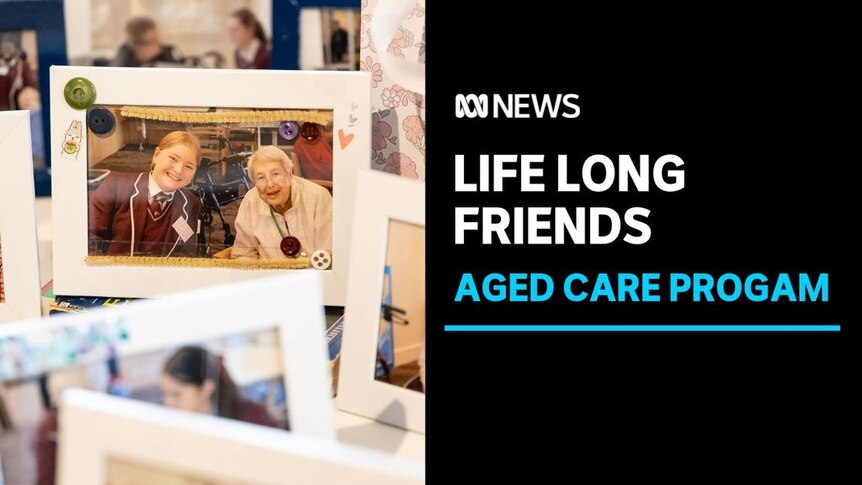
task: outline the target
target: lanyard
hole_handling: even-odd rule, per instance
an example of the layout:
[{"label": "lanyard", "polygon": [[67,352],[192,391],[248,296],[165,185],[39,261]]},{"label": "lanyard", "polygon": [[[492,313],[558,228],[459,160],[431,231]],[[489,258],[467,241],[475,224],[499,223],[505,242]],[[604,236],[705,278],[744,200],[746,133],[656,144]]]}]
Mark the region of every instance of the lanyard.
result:
[{"label": "lanyard", "polygon": [[[272,220],[279,233],[282,238],[286,237],[279,224],[278,226],[277,220],[275,217],[275,213],[274,209],[270,206],[270,211]],[[287,236],[290,236],[289,225],[288,227],[286,216],[285,217],[285,228],[287,231]]]},{"label": "lanyard", "polygon": [[278,230],[282,239],[280,243],[280,249],[287,257],[294,257],[301,253],[301,244],[298,238],[290,235],[289,227],[285,216],[285,227],[287,231],[287,235],[284,234],[277,222],[274,209],[270,206],[270,211],[273,222]]}]

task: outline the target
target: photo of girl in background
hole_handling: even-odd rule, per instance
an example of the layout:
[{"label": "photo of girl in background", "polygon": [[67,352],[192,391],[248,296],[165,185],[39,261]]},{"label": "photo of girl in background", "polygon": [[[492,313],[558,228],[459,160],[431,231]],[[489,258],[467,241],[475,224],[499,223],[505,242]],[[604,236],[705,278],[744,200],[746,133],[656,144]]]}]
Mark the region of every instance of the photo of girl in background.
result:
[{"label": "photo of girl in background", "polygon": [[246,8],[242,8],[233,12],[227,20],[227,29],[231,42],[235,45],[234,60],[237,69],[269,69],[271,65],[271,53],[263,27],[261,23],[252,11]]},{"label": "photo of girl in background", "polygon": [[171,408],[192,412],[217,415],[217,416],[272,427],[277,427],[276,421],[269,414],[265,406],[243,397],[224,365],[220,357],[199,346],[187,346],[179,349],[165,363],[160,384],[164,405]]}]

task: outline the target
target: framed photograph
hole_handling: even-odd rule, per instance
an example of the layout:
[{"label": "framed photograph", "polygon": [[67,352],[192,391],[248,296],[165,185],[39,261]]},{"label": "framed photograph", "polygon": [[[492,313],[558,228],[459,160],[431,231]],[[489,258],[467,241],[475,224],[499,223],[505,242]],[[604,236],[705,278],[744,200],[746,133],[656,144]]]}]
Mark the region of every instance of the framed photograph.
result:
[{"label": "framed photograph", "polygon": [[360,4],[355,0],[300,0],[293,2],[285,2],[273,1],[272,6],[273,33],[272,40],[272,67],[276,69],[324,69],[357,70],[356,62],[359,27],[359,12]]},{"label": "framed photograph", "polygon": [[359,55],[360,41],[360,12],[356,5],[352,8],[301,8],[300,13],[300,68],[304,70],[312,69],[321,70],[360,71]]},{"label": "framed photograph", "polygon": [[51,153],[46,148],[50,124],[49,119],[48,74],[49,66],[67,64],[67,57],[62,0],[33,0],[23,1],[3,2],[0,8],[0,93],[0,111],[13,110],[30,110],[32,162],[32,173],[34,177],[36,194],[40,196],[50,195],[51,185],[50,179]]},{"label": "framed photograph", "polygon": [[352,261],[350,289],[347,302],[338,385],[337,406],[341,409],[414,431],[425,433],[425,386],[424,369],[425,335],[425,187],[423,183],[391,175],[367,171],[360,174],[354,222],[365,230],[353,239],[354,249],[365,256]]},{"label": "framed photograph", "polygon": [[108,309],[0,325],[0,381],[21,381],[46,375],[51,408],[64,388],[79,387],[160,404],[194,414],[206,414],[329,439],[335,438],[334,414],[328,371],[319,275],[313,272],[299,272],[181,293],[163,299],[138,301]]},{"label": "framed photograph", "polygon": [[194,287],[263,276],[276,271],[306,269],[320,273],[326,305],[343,305],[349,265],[352,206],[357,169],[367,164],[370,140],[369,97],[370,82],[367,73],[299,72],[222,70],[53,67],[51,81],[53,150],[59,154],[53,172],[54,194],[54,284],[57,294],[151,297]]},{"label": "framed photograph", "polygon": [[61,412],[64,430],[60,438],[59,484],[103,483],[110,485],[141,484],[146,483],[202,485],[300,483],[344,483],[349,476],[349,483],[358,485],[415,484],[424,483],[424,463],[376,451],[290,433],[283,433],[260,427],[203,416],[188,416],[169,409],[79,390],[70,390],[64,394]]},{"label": "framed photograph", "polygon": [[109,0],[79,0],[66,7],[66,14],[70,65],[84,65],[125,67],[151,67],[248,68],[269,69],[272,0]]},{"label": "framed photograph", "polygon": [[34,186],[32,170],[30,127],[30,114],[25,111],[0,112],[0,151],[3,155],[3,162],[0,168],[0,322],[38,317],[41,313],[40,288],[34,200]]}]

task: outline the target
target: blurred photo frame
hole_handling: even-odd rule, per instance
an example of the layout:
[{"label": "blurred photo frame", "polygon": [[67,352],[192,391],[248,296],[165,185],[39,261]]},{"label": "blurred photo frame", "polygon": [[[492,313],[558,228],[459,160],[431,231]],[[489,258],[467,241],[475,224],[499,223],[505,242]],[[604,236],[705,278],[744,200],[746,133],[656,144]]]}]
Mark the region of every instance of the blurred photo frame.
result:
[{"label": "blurred photo frame", "polygon": [[[50,122],[49,69],[51,65],[67,65],[67,50],[64,19],[64,2],[60,0],[35,0],[23,1],[18,0],[2,2],[2,15],[0,15],[0,33],[20,33],[27,32],[35,37],[35,53],[27,52],[27,54],[34,55],[36,59],[29,59],[34,66],[38,62],[38,69],[33,73],[38,80],[38,92],[41,106],[31,111],[36,116],[31,120],[34,133],[33,141],[42,140],[32,145],[37,148],[44,147],[43,158],[39,159],[38,154],[32,171],[35,183],[35,192],[37,196],[46,196],[51,194],[51,172],[52,156],[46,145],[50,132]],[[39,134],[35,131],[38,126]]]},{"label": "blurred photo frame", "polygon": [[[290,274],[191,291],[156,300],[139,301],[115,307],[0,325],[0,381],[30,379],[38,376],[76,367],[85,367],[115,359],[121,360],[160,351],[266,331],[275,331],[280,348],[274,357],[273,365],[279,368],[286,395],[291,432],[326,439],[335,439],[334,409],[332,405],[319,277],[315,272],[296,272]],[[261,363],[260,355],[243,356],[242,362]],[[225,366],[231,362],[229,356],[225,356]]]},{"label": "blurred photo frame", "polygon": [[300,0],[287,2],[277,1],[272,2],[272,68],[277,69],[300,69],[301,46],[300,34],[304,28],[301,24],[301,11],[308,8],[321,9],[360,9],[360,2],[356,0]]},{"label": "blurred photo frame", "polygon": [[302,8],[300,16],[300,69],[305,70],[336,70],[343,71],[360,70],[360,11],[355,8]]},{"label": "blurred photo frame", "polygon": [[[389,248],[392,223],[396,222],[425,228],[425,187],[424,183],[388,174],[369,171],[359,174],[357,198],[355,205],[355,224],[366,229],[360,234],[354,233],[353,248],[365,256],[352,260],[349,291],[345,311],[345,327],[343,337],[336,404],[339,409],[357,414],[396,426],[421,433],[425,433],[425,393],[377,380],[378,364],[381,359],[380,344],[380,323],[386,312],[386,286],[385,269]],[[424,358],[420,356],[420,372],[424,373]],[[424,293],[413,297],[421,299],[424,311]],[[419,277],[424,281],[424,274]]]},{"label": "blurred photo frame", "polygon": [[0,151],[3,155],[3,162],[0,171],[0,323],[15,320],[40,317],[41,313],[41,304],[35,211],[34,188],[30,139],[30,113],[25,111],[0,112]]},{"label": "blurred photo frame", "polygon": [[[230,117],[230,113],[284,113],[288,120],[297,113],[326,117],[328,124],[320,126],[331,135],[330,166],[331,257],[324,258],[327,266],[318,266],[312,254],[299,254],[306,259],[305,269],[320,272],[325,305],[344,305],[351,251],[352,207],[356,172],[366,164],[370,151],[370,80],[366,72],[303,72],[181,69],[158,68],[148,69],[81,67],[53,67],[51,71],[52,123],[52,152],[61,153],[53,169],[54,245],[54,287],[57,294],[95,296],[152,297],[201,286],[262,277],[283,270],[299,258],[272,264],[255,265],[215,254],[192,258],[154,257],[142,260],[133,248],[124,261],[94,257],[90,247],[92,228],[88,215],[91,186],[101,178],[94,176],[88,150],[102,149],[94,144],[113,137],[130,111],[146,123],[123,130],[125,136],[147,137],[147,124],[168,120],[186,127],[186,132],[205,126],[197,122],[210,116]],[[167,234],[185,244],[204,233],[200,219],[196,221],[185,210]],[[67,102],[66,88],[77,82],[84,83],[90,105]],[[185,188],[178,207],[206,206],[208,200],[220,197],[200,191],[200,202],[194,202]],[[298,123],[276,122],[275,137],[297,137]],[[110,119],[106,134],[92,123],[104,121],[91,115],[96,110]],[[250,191],[255,190],[243,161],[238,173]],[[291,234],[290,227],[282,227],[273,214],[272,222],[286,240]],[[227,225],[216,200],[215,226]],[[127,152],[134,153],[139,144],[125,140]],[[231,200],[242,199],[246,189],[242,186]],[[175,256],[168,240],[164,254]],[[237,115],[244,127],[253,123]],[[151,145],[160,139],[149,134]],[[255,144],[250,142],[251,149],[244,153],[249,157]],[[261,263],[274,261],[260,256]],[[139,185],[146,187],[146,177]]]},{"label": "blurred photo frame", "polygon": [[422,462],[326,440],[198,415],[191,416],[161,407],[81,390],[69,390],[64,395],[60,413],[65,426],[60,438],[59,485],[72,485],[86,483],[122,484],[127,483],[176,483],[210,485],[249,483],[343,483],[375,485],[416,484],[424,483],[425,468]]}]

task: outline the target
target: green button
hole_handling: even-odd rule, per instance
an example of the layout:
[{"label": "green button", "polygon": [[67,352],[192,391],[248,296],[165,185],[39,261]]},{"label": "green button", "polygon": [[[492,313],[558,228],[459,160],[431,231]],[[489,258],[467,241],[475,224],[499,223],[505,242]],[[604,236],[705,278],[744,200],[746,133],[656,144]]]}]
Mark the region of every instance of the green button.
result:
[{"label": "green button", "polygon": [[64,95],[65,99],[70,106],[76,109],[85,109],[93,104],[96,98],[96,89],[92,82],[85,78],[80,77],[76,77],[67,82],[64,89]]}]

